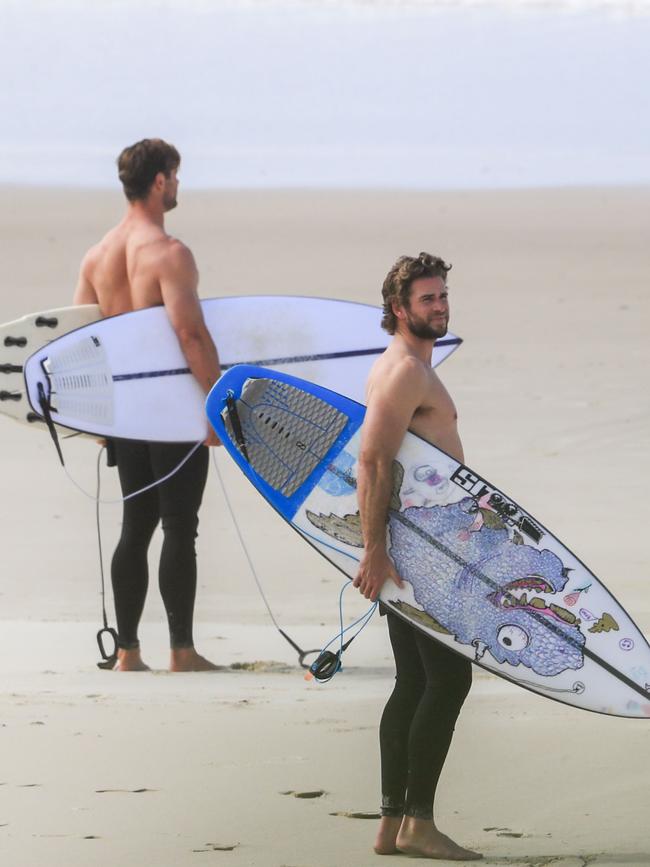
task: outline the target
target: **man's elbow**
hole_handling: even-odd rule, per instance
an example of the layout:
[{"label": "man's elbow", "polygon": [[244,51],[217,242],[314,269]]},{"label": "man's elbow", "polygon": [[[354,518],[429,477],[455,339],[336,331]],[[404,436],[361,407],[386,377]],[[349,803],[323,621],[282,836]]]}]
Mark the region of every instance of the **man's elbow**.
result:
[{"label": "man's elbow", "polygon": [[359,454],[358,463],[360,471],[372,477],[376,477],[384,471],[390,471],[392,464],[392,458],[375,448],[362,448]]},{"label": "man's elbow", "polygon": [[188,326],[184,325],[175,329],[176,336],[183,351],[186,352],[203,345],[205,336],[203,328],[196,326]]}]

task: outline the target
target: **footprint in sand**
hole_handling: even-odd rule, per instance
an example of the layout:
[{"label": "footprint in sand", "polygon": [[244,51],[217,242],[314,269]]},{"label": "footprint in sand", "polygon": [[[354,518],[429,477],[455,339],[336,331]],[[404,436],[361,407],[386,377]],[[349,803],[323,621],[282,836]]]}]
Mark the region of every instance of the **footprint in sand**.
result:
[{"label": "footprint in sand", "polygon": [[285,673],[294,671],[292,667],[284,663],[273,660],[258,660],[250,662],[238,662],[232,663],[227,667],[233,671],[248,671],[260,673]]},{"label": "footprint in sand", "polygon": [[215,851],[232,851],[240,845],[239,843],[230,844],[214,843],[206,843],[204,848],[191,850],[194,853],[203,853]]},{"label": "footprint in sand", "polygon": [[321,797],[327,793],[323,790],[315,790],[299,792],[293,790],[281,791],[280,794],[285,795],[291,795],[296,798],[303,799],[313,799]]}]

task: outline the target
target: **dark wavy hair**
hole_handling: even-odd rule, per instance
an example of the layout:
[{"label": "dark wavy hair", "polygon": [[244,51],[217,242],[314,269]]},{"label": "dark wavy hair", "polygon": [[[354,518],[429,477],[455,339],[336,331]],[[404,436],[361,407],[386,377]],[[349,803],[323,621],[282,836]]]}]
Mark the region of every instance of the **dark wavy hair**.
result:
[{"label": "dark wavy hair", "polygon": [[419,278],[440,277],[445,281],[452,266],[439,257],[423,252],[417,258],[404,255],[397,260],[388,273],[384,281],[382,289],[383,305],[383,316],[381,325],[391,336],[395,333],[397,326],[397,319],[391,306],[396,302],[400,306],[408,310],[412,283]]},{"label": "dark wavy hair", "polygon": [[167,178],[180,164],[180,155],[175,147],[160,139],[144,139],[123,149],[117,160],[119,178],[122,183],[126,197],[130,202],[146,199],[157,174],[161,171]]}]

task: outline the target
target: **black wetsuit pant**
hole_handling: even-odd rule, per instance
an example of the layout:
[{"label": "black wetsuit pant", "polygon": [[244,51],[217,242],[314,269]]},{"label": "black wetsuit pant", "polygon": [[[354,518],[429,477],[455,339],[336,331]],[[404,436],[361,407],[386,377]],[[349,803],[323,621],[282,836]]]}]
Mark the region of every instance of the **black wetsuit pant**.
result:
[{"label": "black wetsuit pant", "polygon": [[432,819],[434,798],[439,777],[451,742],[456,720],[471,685],[472,674],[470,662],[417,630],[395,614],[388,612],[387,617],[390,637],[396,664],[396,680],[394,689],[385,707],[380,724],[381,771],[382,785],[382,815],[398,817],[404,815],[424,819]]},{"label": "black wetsuit pant", "polygon": [[[159,566],[159,585],[168,620],[171,646],[175,648],[193,647],[192,625],[197,579],[195,544],[198,524],[198,513],[207,477],[209,456],[207,447],[200,446],[181,468],[167,481],[124,502],[122,533],[113,556],[111,572],[120,648],[138,648],[138,627],[144,606],[148,584],[148,548],[158,521],[162,523],[163,541]],[[186,457],[193,443],[152,443],[137,441],[113,440],[123,496],[139,490],[166,476]]]}]

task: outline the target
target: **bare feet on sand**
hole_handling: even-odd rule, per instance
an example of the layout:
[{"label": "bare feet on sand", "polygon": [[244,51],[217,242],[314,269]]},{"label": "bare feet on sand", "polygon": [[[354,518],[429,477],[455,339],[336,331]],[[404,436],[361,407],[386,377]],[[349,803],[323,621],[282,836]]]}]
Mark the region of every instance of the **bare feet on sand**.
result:
[{"label": "bare feet on sand", "polygon": [[214,664],[202,656],[198,654],[194,648],[172,648],[170,662],[170,672],[194,672],[217,671],[221,670],[221,667]]},{"label": "bare feet on sand", "polygon": [[374,846],[375,853],[379,855],[383,855],[400,854],[396,846],[396,839],[402,823],[402,817],[396,817],[382,816],[380,822],[378,831]]},{"label": "bare feet on sand", "polygon": [[432,821],[405,816],[403,820],[395,841],[396,850],[412,857],[446,860],[465,861],[481,859],[483,856],[479,853],[463,848],[437,829]]},{"label": "bare feet on sand", "polygon": [[115,671],[150,671],[149,667],[144,663],[141,657],[141,653],[139,648],[127,649],[118,648],[117,655],[117,661],[113,669]]}]

